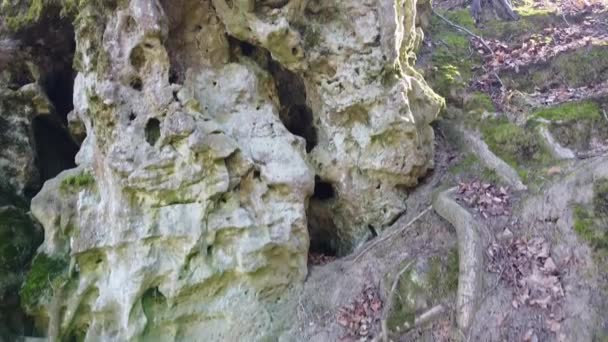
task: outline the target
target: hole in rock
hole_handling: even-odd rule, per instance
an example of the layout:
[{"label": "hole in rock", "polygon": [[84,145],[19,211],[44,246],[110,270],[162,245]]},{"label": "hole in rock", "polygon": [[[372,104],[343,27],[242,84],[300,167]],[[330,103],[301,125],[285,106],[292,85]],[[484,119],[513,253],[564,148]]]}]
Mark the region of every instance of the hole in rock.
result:
[{"label": "hole in rock", "polygon": [[372,239],[373,238],[374,238],[378,236],[378,234],[376,230],[373,225],[369,224],[368,227],[369,232],[370,231]]},{"label": "hole in rock", "polygon": [[136,77],[130,81],[130,87],[138,91],[142,91],[143,87],[143,83],[141,79],[142,78]]},{"label": "hole in rock", "polygon": [[133,112],[131,112],[129,116],[129,121],[134,121],[136,118],[136,114]]},{"label": "hole in rock", "polygon": [[135,69],[135,70],[140,71],[145,64],[146,60],[144,49],[140,46],[139,45],[134,48],[131,51],[129,59],[131,64]]},{"label": "hole in rock", "polygon": [[35,117],[32,123],[36,150],[36,163],[39,170],[42,182],[54,177],[59,173],[64,170],[75,167],[75,156],[78,151],[78,146],[71,137],[69,133],[62,123],[55,118],[49,115],[40,115]]},{"label": "hole in rock", "polygon": [[333,186],[329,183],[321,181],[320,177],[319,176],[315,176],[315,184],[313,198],[321,200],[327,200],[335,197]]},{"label": "hole in rock", "polygon": [[153,146],[154,146],[160,137],[160,124],[159,120],[153,118],[147,121],[145,128],[145,138],[148,143]]}]

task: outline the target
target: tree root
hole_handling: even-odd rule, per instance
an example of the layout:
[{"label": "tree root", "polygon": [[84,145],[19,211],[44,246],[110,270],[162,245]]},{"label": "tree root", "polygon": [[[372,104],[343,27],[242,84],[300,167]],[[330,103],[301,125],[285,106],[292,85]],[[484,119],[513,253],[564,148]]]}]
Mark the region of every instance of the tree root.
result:
[{"label": "tree root", "polygon": [[482,287],[482,276],[483,256],[479,225],[467,210],[463,208],[454,200],[449,196],[454,192],[455,188],[439,193],[433,204],[433,207],[437,213],[453,225],[456,229],[458,241],[459,261],[459,271],[456,310],[458,328],[466,334],[473,320],[477,308]]}]

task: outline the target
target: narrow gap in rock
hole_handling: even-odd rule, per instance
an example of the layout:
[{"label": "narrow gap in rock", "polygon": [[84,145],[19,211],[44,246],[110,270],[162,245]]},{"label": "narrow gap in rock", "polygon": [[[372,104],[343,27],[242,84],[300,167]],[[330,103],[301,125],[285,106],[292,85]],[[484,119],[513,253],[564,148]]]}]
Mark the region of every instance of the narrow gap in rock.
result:
[{"label": "narrow gap in rock", "polygon": [[153,146],[154,146],[160,137],[160,123],[158,119],[152,118],[146,123],[145,130],[145,138],[148,143]]},{"label": "narrow gap in rock", "polygon": [[136,77],[130,81],[130,87],[138,91],[142,91],[143,87],[143,83],[141,79],[142,78]]},{"label": "narrow gap in rock", "polygon": [[304,138],[306,142],[306,151],[311,152],[318,142],[317,132],[313,122],[314,121],[313,112],[308,106],[306,102],[307,97],[304,83],[301,77],[290,71],[281,67],[277,62],[270,61],[269,69],[277,85],[280,104],[280,116],[281,120],[287,129],[293,134]]},{"label": "narrow gap in rock", "polygon": [[36,151],[36,160],[42,183],[47,180],[54,177],[62,171],[68,169],[75,167],[75,156],[78,151],[78,146],[71,137],[65,126],[55,118],[49,115],[38,115],[32,122]]}]

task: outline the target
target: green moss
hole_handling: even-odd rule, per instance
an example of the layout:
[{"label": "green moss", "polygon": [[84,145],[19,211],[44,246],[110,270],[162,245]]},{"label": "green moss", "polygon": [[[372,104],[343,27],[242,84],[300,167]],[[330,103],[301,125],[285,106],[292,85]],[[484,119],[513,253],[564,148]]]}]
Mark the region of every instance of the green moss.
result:
[{"label": "green moss", "polygon": [[600,109],[597,103],[590,101],[583,101],[581,102],[572,102],[559,105],[538,110],[532,114],[535,117],[541,118],[554,121],[562,121],[585,120],[593,120],[601,118]]},{"label": "green moss", "polygon": [[469,153],[462,159],[462,160],[455,165],[450,168],[449,172],[455,175],[459,175],[466,172],[470,170],[475,166],[479,164],[479,160],[477,156],[475,154]]},{"label": "green moss", "polygon": [[28,261],[35,249],[41,241],[41,237],[32,220],[22,209],[11,207],[0,209],[0,270],[16,270],[23,266]]},{"label": "green moss", "polygon": [[[459,264],[458,253],[457,248],[453,248],[444,256],[434,256],[428,259],[427,268],[421,275],[413,265],[406,271],[401,276],[397,285],[387,322],[390,329],[394,331],[398,327],[403,327],[404,323],[411,324],[415,321],[417,310],[420,306],[435,305],[448,296],[455,294],[458,286]],[[386,283],[392,286],[393,280],[388,277]]]},{"label": "green moss", "polygon": [[6,26],[9,30],[16,31],[21,29],[38,21],[44,11],[49,6],[49,1],[41,0],[24,0],[14,1],[4,0],[0,7],[5,16],[4,21]]},{"label": "green moss", "polygon": [[477,29],[474,20],[470,13],[467,9],[462,9],[460,10],[450,10],[443,14],[446,18],[456,24],[464,27],[476,33]]},{"label": "green moss", "polygon": [[306,47],[313,47],[317,46],[320,42],[321,38],[321,35],[319,29],[315,27],[311,27],[309,28],[305,28],[304,39],[304,43]]},{"label": "green moss", "polygon": [[92,174],[87,171],[84,171],[79,174],[67,177],[63,179],[60,186],[61,190],[65,191],[69,191],[73,189],[77,189],[91,186],[91,185],[95,184],[95,180]]},{"label": "green moss", "polygon": [[516,167],[534,160],[539,160],[542,150],[535,134],[530,132],[519,126],[505,120],[488,120],[482,125],[481,130],[484,140],[492,151],[510,165]]},{"label": "green moss", "polygon": [[495,170],[487,168],[484,168],[484,169],[481,174],[481,179],[486,182],[494,184],[498,184],[502,183],[502,180]]},{"label": "green moss", "polygon": [[598,215],[608,217],[608,178],[603,178],[594,182],[594,188],[593,186],[594,191],[593,200],[594,212]]},{"label": "green moss", "polygon": [[30,311],[37,306],[41,304],[52,295],[53,288],[58,288],[64,284],[67,278],[68,264],[67,260],[51,257],[41,252],[34,259],[31,268],[20,292],[21,300],[23,307]]},{"label": "green moss", "polygon": [[441,298],[455,292],[458,286],[459,264],[459,257],[457,248],[453,248],[448,254],[447,257],[443,258],[435,256],[430,259],[430,268],[427,277],[427,281],[432,298]]},{"label": "green moss", "polygon": [[464,102],[464,109],[469,112],[471,111],[483,113],[484,112],[493,112],[496,110],[493,102],[489,95],[479,92],[475,92],[468,95]]},{"label": "green moss", "polygon": [[537,87],[544,87],[557,84],[572,87],[580,87],[592,83],[601,82],[608,78],[608,46],[604,45],[596,45],[588,47],[563,52],[548,60],[527,66],[525,69],[520,69],[518,73],[513,71],[509,72],[501,73],[501,77],[504,83],[510,87],[515,88],[527,92],[531,92]]},{"label": "green moss", "polygon": [[[446,98],[449,103],[461,104],[464,93],[472,77],[472,68],[474,64],[481,63],[480,57],[476,54],[471,54],[469,47],[470,44],[468,36],[457,31],[436,16],[432,17],[430,34],[434,47],[431,53],[430,64],[424,71],[425,77],[429,84],[437,93]],[[448,19],[458,24],[469,28],[475,31],[474,24],[470,14],[465,10],[460,11],[451,11],[445,14]]]},{"label": "green moss", "polygon": [[596,213],[581,205],[576,205],[573,212],[574,220],[573,228],[580,238],[587,242],[597,252],[602,255],[606,255],[608,252],[608,231],[606,227],[608,224],[608,217],[602,213]]}]

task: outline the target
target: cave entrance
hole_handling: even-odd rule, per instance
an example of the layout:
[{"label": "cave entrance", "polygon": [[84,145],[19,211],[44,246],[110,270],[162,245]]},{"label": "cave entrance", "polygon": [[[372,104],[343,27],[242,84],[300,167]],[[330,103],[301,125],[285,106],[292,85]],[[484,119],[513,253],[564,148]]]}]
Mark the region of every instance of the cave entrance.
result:
[{"label": "cave entrance", "polygon": [[310,238],[309,263],[313,265],[321,265],[333,260],[338,256],[337,251],[337,246],[338,238],[336,229],[333,218],[333,206],[335,202],[336,195],[334,187],[331,183],[324,181],[317,175],[315,178],[315,186],[313,195],[310,199],[307,211],[308,229]]},{"label": "cave entrance", "polygon": [[75,157],[79,148],[70,135],[64,125],[55,118],[49,115],[40,115],[33,119],[32,126],[36,149],[36,160],[38,169],[40,173],[41,183],[54,177],[62,171],[68,169],[75,167]]}]

